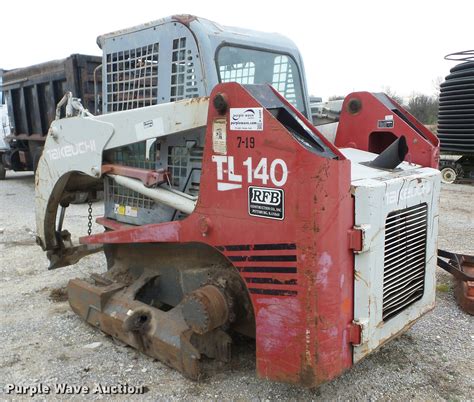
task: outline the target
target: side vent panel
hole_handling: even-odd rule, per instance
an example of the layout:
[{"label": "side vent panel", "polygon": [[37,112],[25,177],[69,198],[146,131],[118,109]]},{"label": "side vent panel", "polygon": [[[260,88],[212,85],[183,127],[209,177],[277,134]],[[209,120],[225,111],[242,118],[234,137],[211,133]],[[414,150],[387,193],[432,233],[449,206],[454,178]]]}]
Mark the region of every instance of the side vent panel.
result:
[{"label": "side vent panel", "polygon": [[426,203],[392,212],[387,216],[385,230],[384,270],[383,287],[383,320],[386,321],[393,317],[418,300],[422,298],[424,291],[424,284],[426,260],[427,220],[427,204]]}]

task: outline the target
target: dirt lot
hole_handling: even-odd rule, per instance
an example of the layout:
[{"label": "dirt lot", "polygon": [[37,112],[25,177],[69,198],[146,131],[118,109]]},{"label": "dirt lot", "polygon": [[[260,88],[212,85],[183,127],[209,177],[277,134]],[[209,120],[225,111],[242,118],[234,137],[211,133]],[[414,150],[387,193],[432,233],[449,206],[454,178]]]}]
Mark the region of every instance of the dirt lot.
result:
[{"label": "dirt lot", "polygon": [[[96,255],[83,260],[76,266],[54,271],[46,271],[47,259],[35,242],[33,175],[29,174],[9,174],[6,181],[0,182],[0,335],[0,399],[11,398],[3,392],[6,384],[24,385],[53,384],[114,386],[118,384],[143,385],[147,392],[138,398],[155,399],[330,399],[461,400],[472,399],[474,386],[474,318],[460,311],[455,304],[450,277],[442,271],[438,272],[437,307],[417,322],[407,333],[385,346],[338,379],[317,389],[307,390],[287,385],[260,380],[255,377],[255,365],[251,348],[241,346],[231,366],[212,377],[197,383],[186,380],[177,372],[116,342],[83,322],[70,311],[62,289],[70,278],[87,277],[90,273],[104,271],[105,263],[102,256]],[[442,188],[439,247],[455,251],[474,254],[474,186],[450,185]],[[71,206],[68,228],[77,236],[87,234],[86,205]],[[101,215],[100,205],[94,205],[94,216]],[[103,395],[89,394],[93,398],[108,397]],[[128,400],[131,396],[122,396],[118,399]],[[83,394],[75,398],[85,399]]]}]

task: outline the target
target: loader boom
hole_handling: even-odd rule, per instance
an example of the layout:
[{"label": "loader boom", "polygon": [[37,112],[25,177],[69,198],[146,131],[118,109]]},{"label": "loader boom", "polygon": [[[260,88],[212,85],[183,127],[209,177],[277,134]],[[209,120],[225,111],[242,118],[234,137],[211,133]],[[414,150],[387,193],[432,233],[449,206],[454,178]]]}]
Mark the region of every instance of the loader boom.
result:
[{"label": "loader boom", "polygon": [[56,231],[56,216],[61,200],[61,196],[66,188],[70,192],[80,189],[82,176],[99,179],[102,174],[103,155],[107,150],[168,135],[180,133],[205,127],[208,104],[208,98],[200,98],[153,106],[148,108],[120,112],[113,115],[92,116],[79,116],[53,121],[45,145],[45,152],[38,165],[36,207],[38,241],[45,250],[61,249],[60,236]]}]

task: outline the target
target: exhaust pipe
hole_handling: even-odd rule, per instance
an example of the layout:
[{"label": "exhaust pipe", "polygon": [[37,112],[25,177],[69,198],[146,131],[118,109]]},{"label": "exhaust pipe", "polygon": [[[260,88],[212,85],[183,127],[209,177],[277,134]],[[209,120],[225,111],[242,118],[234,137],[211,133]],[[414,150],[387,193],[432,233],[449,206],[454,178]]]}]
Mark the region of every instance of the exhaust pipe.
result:
[{"label": "exhaust pipe", "polygon": [[394,169],[403,161],[405,157],[408,152],[408,148],[405,136],[401,136],[395,141],[391,144],[381,153],[372,161],[367,164],[368,166],[376,168],[387,169]]}]

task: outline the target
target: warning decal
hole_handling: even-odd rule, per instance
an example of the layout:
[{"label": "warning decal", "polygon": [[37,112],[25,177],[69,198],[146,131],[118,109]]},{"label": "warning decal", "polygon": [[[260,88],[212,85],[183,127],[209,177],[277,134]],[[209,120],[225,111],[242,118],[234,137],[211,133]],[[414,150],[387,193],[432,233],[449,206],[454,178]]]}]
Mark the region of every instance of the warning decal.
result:
[{"label": "warning decal", "polygon": [[224,155],[227,154],[226,131],[226,119],[216,119],[213,123],[213,150],[215,153]]},{"label": "warning decal", "polygon": [[127,216],[136,218],[138,215],[138,208],[119,204],[115,204],[114,207],[114,213],[118,215]]},{"label": "warning decal", "polygon": [[384,119],[382,120],[378,120],[377,125],[378,128],[393,128],[394,126],[394,122],[393,115],[386,115]]}]

